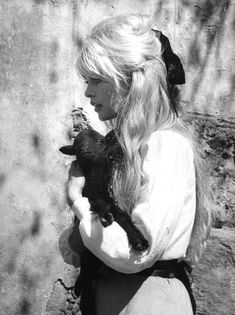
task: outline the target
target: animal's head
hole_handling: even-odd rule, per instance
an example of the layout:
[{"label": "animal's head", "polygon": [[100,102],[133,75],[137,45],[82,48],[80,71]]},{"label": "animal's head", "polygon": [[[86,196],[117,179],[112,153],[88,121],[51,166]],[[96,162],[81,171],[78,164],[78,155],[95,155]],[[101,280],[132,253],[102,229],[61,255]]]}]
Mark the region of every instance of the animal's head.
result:
[{"label": "animal's head", "polygon": [[70,155],[75,155],[80,162],[86,162],[86,164],[91,163],[98,162],[102,159],[105,158],[104,148],[105,144],[104,137],[96,131],[94,130],[83,130],[75,137],[73,145],[65,146],[60,148],[60,151],[65,154]]},{"label": "animal's head", "polygon": [[94,130],[83,130],[83,131],[79,133],[76,137],[74,141],[74,145],[73,146],[76,153],[77,158],[79,159],[83,158],[84,159],[95,160],[103,151],[105,145],[103,136]]}]

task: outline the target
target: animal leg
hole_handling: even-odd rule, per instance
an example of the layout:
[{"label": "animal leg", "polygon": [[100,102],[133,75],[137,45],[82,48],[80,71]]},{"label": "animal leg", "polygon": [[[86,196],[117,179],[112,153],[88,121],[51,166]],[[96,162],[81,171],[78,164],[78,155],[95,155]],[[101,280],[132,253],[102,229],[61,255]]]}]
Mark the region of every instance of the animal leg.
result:
[{"label": "animal leg", "polygon": [[114,220],[114,217],[111,211],[112,209],[112,208],[111,204],[107,202],[103,199],[98,197],[94,204],[95,210],[99,215],[100,216],[100,220],[103,226],[105,227],[111,225]]},{"label": "animal leg", "polygon": [[115,210],[115,214],[114,216],[115,220],[126,232],[130,243],[136,251],[143,251],[147,249],[149,245],[147,240],[144,237],[140,231],[136,228],[131,220],[130,216],[128,214],[121,211]]}]

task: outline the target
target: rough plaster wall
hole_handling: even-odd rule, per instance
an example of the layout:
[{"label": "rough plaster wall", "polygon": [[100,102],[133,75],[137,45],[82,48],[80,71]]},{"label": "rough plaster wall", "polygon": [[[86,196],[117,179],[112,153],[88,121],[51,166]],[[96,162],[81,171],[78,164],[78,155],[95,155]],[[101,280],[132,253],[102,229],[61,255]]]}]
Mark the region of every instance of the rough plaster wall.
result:
[{"label": "rough plaster wall", "polygon": [[72,30],[72,12],[71,5],[65,3],[58,6],[53,6],[49,3],[37,4],[30,1],[1,1],[0,5],[1,25],[0,60],[1,92],[0,152],[1,158],[1,214],[2,226],[0,230],[1,270],[1,280],[0,314],[45,314],[45,302],[53,284],[54,279],[60,278],[64,271],[64,265],[58,249],[58,237],[65,224],[70,222],[64,197],[64,182],[66,177],[64,167],[64,160],[58,155],[58,147],[66,141],[66,118],[71,116],[69,112],[72,103],[71,84],[74,70],[72,57],[73,49],[71,34]]},{"label": "rough plaster wall", "polygon": [[97,120],[83,95],[84,87],[77,77],[74,68],[80,41],[96,22],[106,17],[121,13],[146,13],[155,16],[158,27],[170,37],[174,49],[182,58],[186,71],[187,84],[182,88],[183,106],[186,111],[192,112],[196,111],[224,117],[232,121],[235,110],[233,100],[232,88],[235,80],[233,71],[234,57],[234,2],[230,1],[145,0],[95,0],[23,0],[0,0],[0,102],[1,106],[0,125],[0,201],[2,228],[0,230],[0,314],[46,314],[46,304],[55,281],[61,277],[68,288],[72,283],[76,271],[63,261],[59,251],[58,240],[60,233],[71,223],[71,213],[66,205],[64,193],[64,184],[70,159],[58,154],[58,148],[68,140],[72,122],[70,114],[73,107],[84,105],[94,126],[103,133],[104,128]]}]

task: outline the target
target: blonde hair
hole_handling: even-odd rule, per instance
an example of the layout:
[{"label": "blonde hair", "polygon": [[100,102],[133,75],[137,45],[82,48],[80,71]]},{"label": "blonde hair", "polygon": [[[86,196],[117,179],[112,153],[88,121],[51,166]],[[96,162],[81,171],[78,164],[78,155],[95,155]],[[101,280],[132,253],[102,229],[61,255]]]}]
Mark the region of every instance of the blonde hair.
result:
[{"label": "blonde hair", "polygon": [[[111,101],[111,105],[118,114],[116,119],[110,122],[115,132],[118,141],[124,153],[124,158],[122,162],[114,172],[112,185],[115,198],[119,207],[130,214],[137,203],[139,203],[144,195],[143,193],[148,183],[148,177],[143,171],[143,162],[148,150],[147,142],[152,132],[163,128],[174,129],[190,139],[189,130],[177,116],[171,96],[171,90],[166,79],[166,67],[162,59],[162,45],[152,29],[153,23],[149,16],[141,15],[129,15],[127,16],[118,16],[107,19],[95,26],[85,42],[77,62],[78,73],[84,77],[96,75],[109,80],[113,84],[115,92]],[[203,200],[200,186],[204,177],[197,175],[197,186],[197,209],[204,209],[201,205]],[[195,158],[196,174],[201,173],[202,166],[197,152],[195,152]],[[201,223],[205,218],[206,211],[197,210],[196,214],[200,213],[200,222],[198,228],[202,225]]]}]

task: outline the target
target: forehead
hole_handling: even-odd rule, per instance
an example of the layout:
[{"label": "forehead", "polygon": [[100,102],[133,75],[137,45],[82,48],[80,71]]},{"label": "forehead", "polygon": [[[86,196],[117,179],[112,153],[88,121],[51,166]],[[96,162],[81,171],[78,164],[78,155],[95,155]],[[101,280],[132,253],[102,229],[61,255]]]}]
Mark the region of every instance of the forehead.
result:
[{"label": "forehead", "polygon": [[97,71],[92,71],[88,69],[82,68],[83,69],[79,69],[79,73],[81,78],[86,81],[89,79],[98,79],[104,81],[110,82],[110,80],[106,77]]},{"label": "forehead", "polygon": [[91,77],[96,77],[109,81],[113,79],[113,74],[114,66],[112,62],[105,52],[100,52],[98,48],[101,48],[98,46],[99,47],[92,45],[94,44],[93,40],[90,39],[84,46],[81,52],[78,57],[76,66],[79,76],[85,78]]},{"label": "forehead", "polygon": [[96,76],[103,77],[103,72],[101,67],[97,61],[94,57],[95,56],[88,56],[82,52],[78,58],[76,64],[76,68],[79,75],[84,78]]}]

